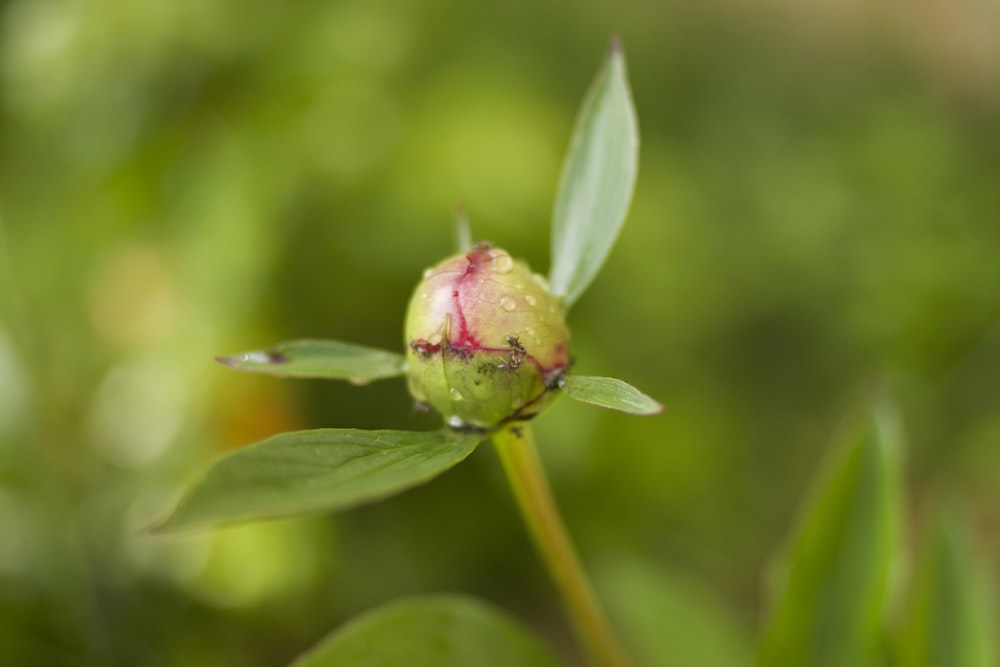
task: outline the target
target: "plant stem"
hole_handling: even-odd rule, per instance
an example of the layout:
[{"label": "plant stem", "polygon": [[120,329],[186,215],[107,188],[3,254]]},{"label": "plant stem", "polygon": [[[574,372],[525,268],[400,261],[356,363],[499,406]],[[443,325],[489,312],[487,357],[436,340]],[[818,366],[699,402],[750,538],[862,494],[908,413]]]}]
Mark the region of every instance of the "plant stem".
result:
[{"label": "plant stem", "polygon": [[536,450],[530,425],[524,422],[514,422],[495,432],[492,437],[522,515],[560,593],[579,638],[590,650],[597,663],[603,667],[626,667],[629,663],[596,598],[569,537],[555,503],[542,465]]}]

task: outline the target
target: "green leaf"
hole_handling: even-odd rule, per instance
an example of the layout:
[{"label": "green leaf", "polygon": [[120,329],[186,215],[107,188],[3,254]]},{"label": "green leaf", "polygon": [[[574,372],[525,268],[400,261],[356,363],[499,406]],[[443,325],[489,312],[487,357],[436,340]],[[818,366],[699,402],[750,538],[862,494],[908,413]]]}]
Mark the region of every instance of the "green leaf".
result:
[{"label": "green leaf", "polygon": [[186,493],[173,513],[154,530],[160,532],[209,527],[222,524],[342,509],[383,498],[427,481],[461,461],[470,454],[483,437],[481,433],[444,430],[429,432],[340,429],[321,429],[280,434],[222,457]]},{"label": "green leaf", "polygon": [[638,556],[621,554],[603,562],[597,571],[598,582],[614,618],[618,620],[638,665],[652,665],[749,667],[754,659],[752,635],[732,611],[699,582]]},{"label": "green leaf", "polygon": [[978,555],[974,550],[965,517],[954,509],[938,512],[934,533],[919,557],[903,624],[897,636],[898,667],[993,667],[998,664],[993,601],[990,596],[993,586]]},{"label": "green leaf", "polygon": [[579,401],[636,415],[651,415],[660,413],[664,409],[662,405],[650,397],[624,381],[614,378],[590,376],[569,375],[564,378],[561,388],[567,395]]},{"label": "green leaf", "polygon": [[901,517],[899,441],[889,410],[879,403],[853,427],[823,471],[821,479],[776,572],[770,617],[761,645],[760,664],[769,667],[863,667],[883,664],[881,645],[890,586],[897,563]]},{"label": "green leaf", "polygon": [[458,206],[455,211],[454,232],[453,231],[456,249],[456,253],[469,253],[473,247],[471,226],[464,207]]},{"label": "green leaf", "polygon": [[561,298],[568,309],[590,284],[605,261],[625,220],[637,176],[638,136],[637,123],[628,83],[623,52],[616,38],[606,60],[586,96],[578,117],[563,170],[554,210],[552,233],[552,263],[549,280],[552,293]]},{"label": "green leaf", "polygon": [[293,663],[293,667],[553,667],[558,664],[543,645],[507,615],[482,602],[464,596],[450,595],[435,595],[394,601],[361,615],[334,632]]},{"label": "green leaf", "polygon": [[330,340],[310,340],[306,339],[282,343],[262,350],[257,350],[234,355],[217,357],[217,361],[237,370],[255,372],[284,377],[339,379],[347,380],[355,384],[364,384],[371,381],[401,375],[405,370],[405,359],[401,354]]}]

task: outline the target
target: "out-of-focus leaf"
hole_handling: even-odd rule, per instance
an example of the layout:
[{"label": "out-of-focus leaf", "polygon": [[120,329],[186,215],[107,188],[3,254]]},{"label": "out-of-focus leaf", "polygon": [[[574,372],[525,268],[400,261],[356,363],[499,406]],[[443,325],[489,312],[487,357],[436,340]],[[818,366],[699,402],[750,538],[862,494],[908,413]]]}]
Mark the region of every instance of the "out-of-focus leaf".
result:
[{"label": "out-of-focus leaf", "polygon": [[776,572],[769,620],[761,645],[760,664],[767,667],[863,667],[882,664],[881,645],[889,588],[899,551],[900,513],[900,447],[894,421],[887,407],[878,403],[856,424],[823,471],[822,477]]},{"label": "out-of-focus leaf", "polygon": [[467,253],[471,251],[473,244],[471,226],[465,210],[462,206],[458,206],[455,211],[454,232],[454,238],[457,253]]},{"label": "out-of-focus leaf", "polygon": [[405,359],[401,354],[332,340],[312,340],[306,339],[281,343],[269,348],[227,356],[217,357],[217,361],[237,370],[254,372],[286,377],[341,379],[357,384],[364,384],[371,381],[401,375],[405,370]]},{"label": "out-of-focus leaf", "polygon": [[364,614],[334,632],[293,663],[294,667],[553,667],[558,664],[545,647],[509,616],[480,601],[463,596],[437,595],[394,601]]},{"label": "out-of-focus leaf", "polygon": [[947,511],[939,515],[934,534],[920,555],[904,621],[896,638],[899,667],[995,667],[997,663],[997,645],[991,596],[992,586],[973,550],[964,519],[957,511]]},{"label": "out-of-focus leaf", "polygon": [[280,434],[218,459],[186,493],[173,513],[154,530],[161,532],[210,527],[221,524],[341,509],[380,499],[427,481],[461,461],[471,453],[483,436],[479,433],[444,430],[428,432],[340,429],[320,429]]},{"label": "out-of-focus leaf", "polygon": [[602,266],[615,241],[627,214],[637,174],[638,138],[637,122],[629,88],[623,52],[615,39],[607,60],[589,89],[578,116],[561,178],[553,215],[552,238],[552,263],[549,279],[552,292],[562,298],[567,308],[583,293]]},{"label": "out-of-focus leaf", "polygon": [[598,582],[638,664],[650,667],[716,666],[743,667],[753,664],[754,655],[751,634],[728,609],[697,583],[637,557],[618,556],[607,561],[597,571]]},{"label": "out-of-focus leaf", "polygon": [[589,376],[568,375],[564,379],[561,389],[569,396],[579,401],[636,415],[653,415],[663,411],[662,405],[630,384],[616,378]]}]

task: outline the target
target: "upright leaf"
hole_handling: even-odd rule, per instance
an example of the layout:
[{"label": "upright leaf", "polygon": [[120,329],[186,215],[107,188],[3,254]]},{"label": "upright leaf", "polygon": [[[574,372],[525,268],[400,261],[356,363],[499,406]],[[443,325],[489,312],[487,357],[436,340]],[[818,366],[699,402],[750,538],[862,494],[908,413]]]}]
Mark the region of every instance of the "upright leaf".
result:
[{"label": "upright leaf", "polygon": [[229,523],[343,509],[382,498],[425,482],[461,461],[471,453],[483,436],[479,433],[444,430],[429,432],[340,429],[321,429],[280,434],[220,458],[186,493],[173,513],[154,530],[159,532],[203,528]]},{"label": "upright leaf", "polygon": [[996,667],[998,658],[992,592],[993,586],[973,549],[964,516],[955,511],[941,511],[938,516],[933,534],[921,553],[902,625],[896,637],[899,667]]},{"label": "upright leaf", "polygon": [[401,375],[405,370],[405,359],[401,354],[337,341],[305,339],[281,343],[268,348],[227,356],[217,357],[217,361],[238,370],[262,373],[274,376],[347,380],[355,384],[364,384],[371,381]]},{"label": "upright leaf", "polygon": [[619,379],[606,377],[569,375],[564,378],[561,388],[566,394],[579,401],[635,415],[649,415],[658,414],[664,410],[662,405],[633,386]]},{"label": "upright leaf", "polygon": [[826,469],[787,549],[777,577],[769,622],[761,645],[760,662],[765,667],[863,667],[881,664],[881,642],[890,582],[897,558],[900,527],[900,479],[899,444],[888,410],[882,405],[875,407],[847,437]]},{"label": "upright leaf", "polygon": [[555,205],[552,230],[552,263],[549,279],[551,289],[569,308],[589,285],[604,262],[625,220],[634,187],[637,172],[638,138],[637,123],[628,83],[623,52],[616,38],[606,60],[587,94],[579,113],[562,174]]},{"label": "upright leaf", "polygon": [[470,252],[473,246],[471,226],[465,209],[461,206],[457,206],[455,212],[455,217],[453,231],[456,253],[460,253],[464,254]]},{"label": "upright leaf", "polygon": [[475,599],[454,595],[440,595],[413,598],[392,602],[360,616],[334,632],[293,663],[293,667],[554,667],[558,664],[544,646],[507,615]]}]

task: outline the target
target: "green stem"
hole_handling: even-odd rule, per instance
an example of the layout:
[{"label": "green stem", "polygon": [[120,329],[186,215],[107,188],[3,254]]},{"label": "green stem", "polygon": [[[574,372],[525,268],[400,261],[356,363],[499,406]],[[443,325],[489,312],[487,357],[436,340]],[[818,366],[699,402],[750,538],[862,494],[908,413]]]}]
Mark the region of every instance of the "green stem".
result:
[{"label": "green stem", "polygon": [[566,530],[555,503],[542,465],[537,453],[529,423],[517,422],[508,425],[493,434],[492,438],[524,519],[560,593],[579,638],[591,651],[598,664],[604,667],[626,667],[629,663],[595,596]]}]

